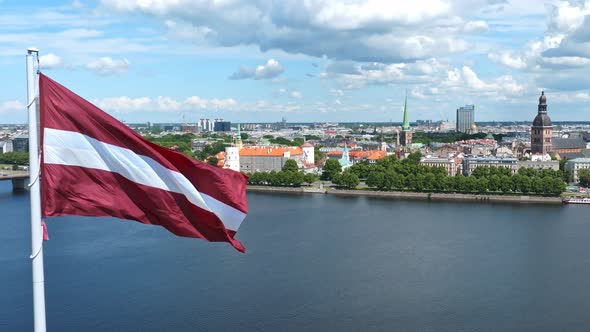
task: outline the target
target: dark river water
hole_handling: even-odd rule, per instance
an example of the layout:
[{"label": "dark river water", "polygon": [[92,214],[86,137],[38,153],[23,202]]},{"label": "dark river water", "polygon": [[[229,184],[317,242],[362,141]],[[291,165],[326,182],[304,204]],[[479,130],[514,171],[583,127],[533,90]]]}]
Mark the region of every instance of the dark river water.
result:
[{"label": "dark river water", "polygon": [[[236,236],[246,245],[247,253],[242,255],[226,244],[176,237],[159,227],[115,219],[67,217],[48,220],[50,240],[45,245],[45,267],[48,331],[459,331],[590,331],[590,206],[551,206],[451,203],[359,198],[339,198],[331,196],[249,194],[250,213]],[[0,331],[32,331],[32,306],[28,194],[12,194],[10,182],[0,182]]]}]

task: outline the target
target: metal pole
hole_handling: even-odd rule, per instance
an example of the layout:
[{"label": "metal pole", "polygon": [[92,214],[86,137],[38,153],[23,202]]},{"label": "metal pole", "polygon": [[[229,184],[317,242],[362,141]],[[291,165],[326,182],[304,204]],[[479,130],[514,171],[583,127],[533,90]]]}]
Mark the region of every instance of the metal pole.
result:
[{"label": "metal pole", "polygon": [[27,71],[28,124],[29,130],[29,159],[30,181],[31,238],[32,248],[32,276],[34,320],[34,332],[46,332],[46,326],[45,301],[44,280],[43,247],[43,241],[41,219],[41,212],[40,185],[37,177],[40,171],[39,156],[39,136],[37,106],[37,86],[36,73],[34,69],[33,54],[38,55],[38,50],[30,48],[26,57]]}]

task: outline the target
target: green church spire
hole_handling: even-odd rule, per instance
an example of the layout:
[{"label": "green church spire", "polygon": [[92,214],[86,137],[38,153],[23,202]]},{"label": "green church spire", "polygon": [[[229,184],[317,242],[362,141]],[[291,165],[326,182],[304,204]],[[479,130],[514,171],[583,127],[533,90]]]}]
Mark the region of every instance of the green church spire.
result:
[{"label": "green church spire", "polygon": [[406,92],[404,108],[403,121],[402,130],[406,131],[410,130],[410,126],[409,115],[407,107],[407,90]]}]

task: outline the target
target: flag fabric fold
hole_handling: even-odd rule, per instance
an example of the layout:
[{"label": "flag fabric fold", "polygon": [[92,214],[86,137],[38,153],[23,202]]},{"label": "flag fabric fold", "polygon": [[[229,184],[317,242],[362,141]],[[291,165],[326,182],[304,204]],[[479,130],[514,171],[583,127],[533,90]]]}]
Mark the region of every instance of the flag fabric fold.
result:
[{"label": "flag fabric fold", "polygon": [[178,236],[193,237],[207,240],[228,242],[238,250],[244,252],[244,247],[234,237],[248,210],[246,195],[247,177],[239,172],[219,168],[190,158],[180,153],[149,142],[127,126],[41,73],[39,80],[42,159],[41,173],[42,211],[43,217],[71,215],[88,216],[110,216],[161,226]]}]

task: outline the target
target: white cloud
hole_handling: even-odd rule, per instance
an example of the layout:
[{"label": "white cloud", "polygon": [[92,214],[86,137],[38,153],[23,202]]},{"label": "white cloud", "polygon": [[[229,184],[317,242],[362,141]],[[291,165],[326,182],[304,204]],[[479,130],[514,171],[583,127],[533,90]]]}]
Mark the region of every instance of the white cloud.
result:
[{"label": "white cloud", "polygon": [[469,21],[464,25],[463,30],[468,33],[485,32],[489,30],[489,27],[486,21]]},{"label": "white cloud", "polygon": [[[410,2],[405,1],[353,0],[346,1],[328,0],[301,1],[297,0],[267,1],[194,1],[186,0],[164,1],[126,0],[102,0],[102,5],[109,10],[121,13],[141,13],[156,17],[164,22],[172,35],[200,44],[205,42],[211,45],[224,46],[256,45],[263,51],[280,50],[293,54],[302,54],[318,57],[326,56],[333,59],[388,62],[407,61],[458,52],[467,49],[467,44],[459,34],[487,31],[487,23],[483,21],[465,22],[453,12],[455,8],[450,0],[425,0]],[[252,71],[246,71],[250,76]]]},{"label": "white cloud", "polygon": [[561,1],[556,4],[551,6],[551,11],[549,17],[550,21],[549,22],[548,27],[552,33],[571,33],[580,27],[584,21],[586,15],[590,14],[590,7],[588,2],[577,2]]},{"label": "white cloud", "polygon": [[22,111],[26,110],[26,105],[21,102],[18,100],[8,100],[10,101],[6,101],[0,102],[0,113],[6,113],[13,112]]},{"label": "white cloud", "polygon": [[152,103],[152,99],[148,97],[144,97],[132,98],[125,96],[115,97],[108,98],[96,99],[92,101],[96,106],[104,110],[122,112],[144,111],[152,109],[153,105]]},{"label": "white cloud", "polygon": [[106,111],[123,112],[121,113],[152,111],[167,112],[171,112],[187,110],[208,109],[222,109],[227,110],[235,108],[238,104],[233,98],[221,99],[205,99],[198,96],[191,96],[183,100],[178,100],[174,98],[163,96],[159,96],[155,98],[145,97],[141,97],[133,98],[124,96],[115,97],[96,99],[92,101],[96,106]]},{"label": "white cloud", "polygon": [[62,67],[63,63],[61,58],[55,54],[49,53],[50,54],[43,55],[39,57],[39,63],[41,68],[44,69],[53,69]]},{"label": "white cloud", "polygon": [[87,68],[92,71],[100,75],[122,74],[127,72],[129,68],[130,62],[126,59],[115,59],[108,57],[103,57],[90,62],[87,64]]},{"label": "white cloud", "polygon": [[292,91],[289,96],[294,99],[301,99],[303,97],[301,92],[296,90],[294,91]]},{"label": "white cloud", "polygon": [[339,97],[344,95],[344,92],[340,89],[331,89],[330,92],[332,94]]},{"label": "white cloud", "polygon": [[447,80],[441,84],[441,87],[456,92],[460,92],[463,94],[474,94],[484,96],[504,97],[508,95],[513,96],[517,96],[521,95],[526,91],[526,87],[522,84],[518,83],[511,75],[506,75],[498,77],[488,82],[482,80],[469,66],[464,66],[460,69],[456,68],[447,72]]},{"label": "white cloud", "polygon": [[498,53],[489,53],[488,58],[493,61],[514,69],[525,69],[528,65],[521,55],[517,55],[510,51],[505,51]]},{"label": "white cloud", "polygon": [[240,67],[238,71],[232,74],[229,78],[233,80],[246,79],[253,79],[257,80],[266,79],[271,79],[275,78],[279,76],[284,72],[284,68],[279,62],[274,59],[269,59],[266,64],[257,66],[256,68],[252,68],[244,66]]}]

